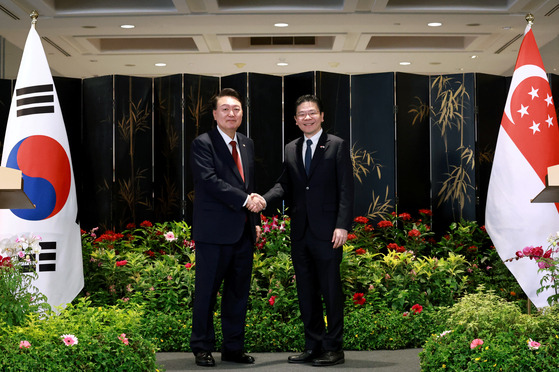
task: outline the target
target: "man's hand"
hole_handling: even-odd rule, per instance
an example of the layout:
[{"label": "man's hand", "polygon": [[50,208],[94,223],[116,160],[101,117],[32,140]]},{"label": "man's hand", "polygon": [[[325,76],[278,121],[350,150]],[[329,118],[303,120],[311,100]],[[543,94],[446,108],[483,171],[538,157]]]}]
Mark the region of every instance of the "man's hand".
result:
[{"label": "man's hand", "polygon": [[246,207],[248,209],[252,212],[254,213],[258,213],[266,207],[266,202],[264,198],[260,195],[255,193],[251,193],[249,198],[247,202]]},{"label": "man's hand", "polygon": [[336,228],[334,231],[332,240],[333,246],[334,249],[338,248],[344,245],[347,240],[348,232],[347,230],[339,228]]}]

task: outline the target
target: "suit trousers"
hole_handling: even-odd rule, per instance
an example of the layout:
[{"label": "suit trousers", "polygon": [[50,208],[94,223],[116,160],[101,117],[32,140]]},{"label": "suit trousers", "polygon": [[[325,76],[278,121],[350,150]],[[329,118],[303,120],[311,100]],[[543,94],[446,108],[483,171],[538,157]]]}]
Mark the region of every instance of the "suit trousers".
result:
[{"label": "suit trousers", "polygon": [[[338,351],[343,349],[343,310],[344,302],[340,271],[340,267],[343,251],[342,247],[334,249],[332,242],[318,239],[307,226],[304,237],[297,241],[292,241],[291,253],[295,272],[299,305],[305,332],[305,350],[313,350]],[[322,298],[324,302],[326,310],[327,326],[324,321]]]},{"label": "suit trousers", "polygon": [[223,343],[221,352],[231,352],[242,351],[244,347],[244,335],[248,298],[252,271],[253,255],[253,245],[251,237],[250,224],[246,223],[245,230],[241,238],[237,243],[230,245],[209,244],[202,242],[196,242],[195,250],[196,260],[195,289],[193,308],[192,331],[190,345],[194,354],[203,351],[213,351],[215,347],[215,334],[213,317],[217,294],[223,281],[223,289],[221,301],[221,318],[223,337]]}]

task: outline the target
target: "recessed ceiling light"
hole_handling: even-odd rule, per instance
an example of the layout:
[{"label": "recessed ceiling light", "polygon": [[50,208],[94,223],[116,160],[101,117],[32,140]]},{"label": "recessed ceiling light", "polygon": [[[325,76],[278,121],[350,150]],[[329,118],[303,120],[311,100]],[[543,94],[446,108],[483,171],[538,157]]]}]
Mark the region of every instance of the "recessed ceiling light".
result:
[{"label": "recessed ceiling light", "polygon": [[124,24],[120,26],[121,28],[126,29],[131,29],[135,28],[135,25],[128,24]]},{"label": "recessed ceiling light", "polygon": [[398,63],[403,66],[411,65],[411,62],[404,61],[402,62]]},{"label": "recessed ceiling light", "polygon": [[430,27],[438,27],[442,26],[442,23],[440,22],[431,22],[427,24]]},{"label": "recessed ceiling light", "polygon": [[288,66],[288,63],[286,62],[279,62],[278,61],[277,66],[282,66],[280,67],[287,66]]},{"label": "recessed ceiling light", "polygon": [[475,55],[472,55],[471,58],[473,59],[475,59],[479,56]]},{"label": "recessed ceiling light", "polygon": [[164,67],[168,64],[164,63],[155,63],[155,66],[160,67]]},{"label": "recessed ceiling light", "polygon": [[280,28],[284,27],[288,27],[289,26],[288,23],[282,22],[277,22],[279,23],[275,23],[274,26],[276,27],[280,27]]}]

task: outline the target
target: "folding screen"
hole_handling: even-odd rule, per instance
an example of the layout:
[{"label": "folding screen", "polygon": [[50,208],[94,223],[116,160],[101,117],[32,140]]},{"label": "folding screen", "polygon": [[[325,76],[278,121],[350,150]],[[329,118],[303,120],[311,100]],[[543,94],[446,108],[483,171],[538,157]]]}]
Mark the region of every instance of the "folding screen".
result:
[{"label": "folding screen", "polygon": [[394,73],[380,73],[376,74],[355,75],[351,76],[352,158],[354,166],[355,188],[355,215],[367,216],[376,221],[382,218],[383,214],[394,211],[395,203],[395,137],[394,96]]}]

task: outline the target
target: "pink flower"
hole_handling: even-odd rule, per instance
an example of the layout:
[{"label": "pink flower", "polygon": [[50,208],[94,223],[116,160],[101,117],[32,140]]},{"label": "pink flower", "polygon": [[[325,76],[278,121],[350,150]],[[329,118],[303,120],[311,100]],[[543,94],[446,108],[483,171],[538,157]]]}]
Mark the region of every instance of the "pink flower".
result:
[{"label": "pink flower", "polygon": [[423,308],[421,305],[417,304],[416,304],[411,307],[411,311],[412,311],[416,314],[420,314],[422,312]]},{"label": "pink flower", "polygon": [[23,340],[24,341],[20,341],[19,349],[20,347],[20,349],[25,348],[30,348],[31,345],[29,341]]},{"label": "pink flower", "polygon": [[78,343],[78,339],[76,336],[69,334],[65,334],[61,336],[61,337],[66,345],[66,346],[70,346],[77,345]]},{"label": "pink flower", "polygon": [[24,258],[25,256],[25,252],[21,251],[18,252],[18,257],[20,258]]},{"label": "pink flower", "polygon": [[122,341],[126,346],[127,344],[128,346],[129,342],[128,338],[126,338],[126,333],[125,335],[124,333],[119,336],[118,335],[118,339]]},{"label": "pink flower", "polygon": [[529,339],[527,342],[528,346],[530,350],[538,350],[541,345],[541,344],[537,342],[532,340],[533,339]]},{"label": "pink flower", "polygon": [[186,269],[189,270],[191,269],[193,265],[190,263],[186,263],[185,266]]},{"label": "pink flower", "polygon": [[269,303],[272,307],[275,303],[276,296],[271,296],[268,302],[269,302]]},{"label": "pink flower", "polygon": [[409,316],[410,313],[406,311],[406,312],[403,313],[404,318],[405,317]]},{"label": "pink flower", "polygon": [[170,231],[165,234],[165,239],[170,242],[177,240],[177,239],[172,231]]},{"label": "pink flower", "polygon": [[477,346],[481,346],[483,344],[483,340],[479,339],[475,339],[471,342],[470,347],[471,349],[475,349]]}]

